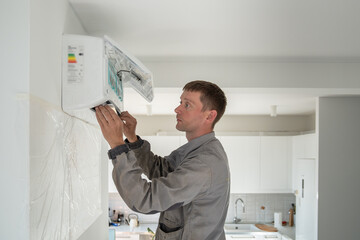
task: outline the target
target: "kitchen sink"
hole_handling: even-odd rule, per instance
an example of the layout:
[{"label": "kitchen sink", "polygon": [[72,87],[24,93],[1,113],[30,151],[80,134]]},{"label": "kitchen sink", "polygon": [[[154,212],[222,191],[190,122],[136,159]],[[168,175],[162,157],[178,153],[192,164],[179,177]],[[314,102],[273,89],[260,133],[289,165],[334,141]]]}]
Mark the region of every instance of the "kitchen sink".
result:
[{"label": "kitchen sink", "polygon": [[260,229],[255,226],[255,224],[247,224],[243,223],[241,224],[225,224],[224,229],[226,234],[227,233],[233,233],[250,232],[254,232],[261,231]]}]

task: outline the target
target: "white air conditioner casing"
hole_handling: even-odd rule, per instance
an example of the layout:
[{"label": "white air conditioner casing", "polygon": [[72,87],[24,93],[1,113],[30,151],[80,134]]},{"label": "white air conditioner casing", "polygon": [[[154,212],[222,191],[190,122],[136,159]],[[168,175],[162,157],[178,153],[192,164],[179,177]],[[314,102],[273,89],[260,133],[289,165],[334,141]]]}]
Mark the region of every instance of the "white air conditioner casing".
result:
[{"label": "white air conditioner casing", "polygon": [[62,78],[62,108],[64,112],[90,123],[97,123],[93,108],[100,105],[109,104],[119,113],[124,110],[123,105],[124,97],[123,86],[128,85],[132,87],[136,90],[146,99],[150,102],[153,98],[152,73],[138,60],[127,52],[108,37],[101,38],[79,35],[63,35]]}]

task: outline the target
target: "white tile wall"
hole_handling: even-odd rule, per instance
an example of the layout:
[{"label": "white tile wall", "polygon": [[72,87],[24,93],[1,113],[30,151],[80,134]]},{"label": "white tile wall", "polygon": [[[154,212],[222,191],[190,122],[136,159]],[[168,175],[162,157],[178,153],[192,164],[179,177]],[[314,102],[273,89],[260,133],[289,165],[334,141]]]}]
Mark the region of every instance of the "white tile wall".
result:
[{"label": "white tile wall", "polygon": [[[234,204],[236,199],[240,197],[244,201],[245,205],[245,213],[242,212],[242,208],[240,200],[238,203],[238,218],[242,219],[242,222],[264,222],[269,223],[274,220],[274,212],[282,212],[282,217],[283,221],[289,221],[289,215],[288,213],[292,203],[295,203],[295,196],[292,194],[231,194],[230,198],[228,211],[227,215],[226,222],[232,222],[234,217]],[[123,213],[127,216],[130,213],[134,212],[128,208],[118,193],[109,193],[109,206],[111,214],[114,209]],[[157,222],[160,214],[149,215],[141,214],[137,213],[139,217],[140,222]],[[265,206],[265,210],[261,210],[261,206]]]},{"label": "white tile wall", "polygon": [[[238,218],[242,219],[242,222],[250,222],[271,223],[274,219],[274,212],[281,212],[283,221],[289,221],[289,215],[288,213],[292,203],[295,203],[295,196],[292,194],[231,194],[226,222],[232,222],[235,215],[235,202],[237,198],[241,198],[245,204],[245,213],[242,212],[242,206],[240,200],[238,203],[237,210],[238,210],[237,214]],[[263,211],[261,208],[263,205],[265,208]]]}]

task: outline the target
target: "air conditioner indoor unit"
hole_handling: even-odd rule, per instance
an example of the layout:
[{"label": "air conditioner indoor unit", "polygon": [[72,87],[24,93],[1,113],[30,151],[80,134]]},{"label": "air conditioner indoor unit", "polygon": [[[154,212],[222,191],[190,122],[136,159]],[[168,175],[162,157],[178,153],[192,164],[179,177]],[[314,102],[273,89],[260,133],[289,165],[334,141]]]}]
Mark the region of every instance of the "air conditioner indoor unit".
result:
[{"label": "air conditioner indoor unit", "polygon": [[153,99],[153,80],[152,73],[137,59],[108,37],[104,36],[103,38],[80,35],[63,35],[62,48],[63,48],[62,61],[62,110],[70,115],[91,123],[97,124],[97,120],[93,111],[96,106],[107,104],[111,106],[118,114],[123,111],[124,91],[124,86],[131,86],[150,103]]}]

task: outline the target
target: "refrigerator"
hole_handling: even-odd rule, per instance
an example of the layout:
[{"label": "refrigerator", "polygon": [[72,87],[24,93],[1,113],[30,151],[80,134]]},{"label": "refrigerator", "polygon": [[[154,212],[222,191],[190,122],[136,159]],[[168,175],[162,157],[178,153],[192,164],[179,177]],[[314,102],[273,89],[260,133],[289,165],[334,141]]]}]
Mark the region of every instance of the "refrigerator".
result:
[{"label": "refrigerator", "polygon": [[316,195],[316,178],[315,180],[316,172],[316,165],[315,158],[308,158],[304,159],[295,159],[296,169],[295,183],[296,207],[296,240],[315,240],[317,239],[316,206],[317,202]]}]

